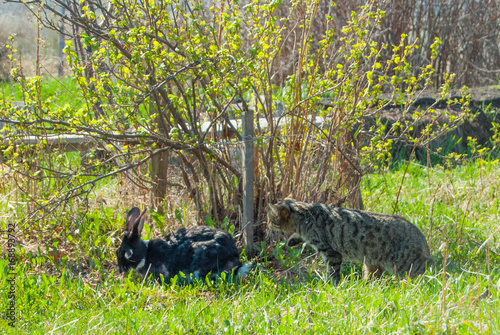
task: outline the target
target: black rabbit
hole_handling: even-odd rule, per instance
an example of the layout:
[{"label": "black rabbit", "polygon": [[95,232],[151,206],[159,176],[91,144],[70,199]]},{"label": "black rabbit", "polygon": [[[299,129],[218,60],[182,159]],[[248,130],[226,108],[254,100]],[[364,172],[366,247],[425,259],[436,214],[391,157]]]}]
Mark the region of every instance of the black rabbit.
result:
[{"label": "black rabbit", "polygon": [[[116,253],[120,273],[133,269],[144,275],[152,274],[158,280],[162,274],[166,283],[181,272],[186,276],[185,281],[190,282],[194,279],[204,279],[209,273],[212,279],[223,272],[229,274],[233,273],[235,277],[244,277],[251,268],[251,263],[242,264],[239,259],[239,253],[232,237],[229,233],[207,226],[193,226],[180,229],[168,235],[163,239],[158,238],[146,241],[141,238],[141,233],[144,225],[146,209],[141,213],[138,207],[134,207],[129,212],[126,219],[124,238]],[[184,279],[179,276],[180,280]]]}]

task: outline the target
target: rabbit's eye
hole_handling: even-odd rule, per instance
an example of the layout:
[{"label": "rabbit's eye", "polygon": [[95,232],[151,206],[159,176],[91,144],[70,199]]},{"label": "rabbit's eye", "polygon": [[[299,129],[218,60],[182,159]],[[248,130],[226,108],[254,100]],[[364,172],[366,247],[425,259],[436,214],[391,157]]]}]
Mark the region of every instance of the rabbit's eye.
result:
[{"label": "rabbit's eye", "polygon": [[126,251],[124,256],[125,256],[126,259],[130,259],[131,258],[133,254],[133,250],[130,249]]}]

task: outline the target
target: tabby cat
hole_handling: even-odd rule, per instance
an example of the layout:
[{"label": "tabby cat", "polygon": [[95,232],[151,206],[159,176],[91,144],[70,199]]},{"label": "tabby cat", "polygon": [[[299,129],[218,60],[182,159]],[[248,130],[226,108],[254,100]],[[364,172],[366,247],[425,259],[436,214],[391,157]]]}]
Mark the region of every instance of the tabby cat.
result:
[{"label": "tabby cat", "polygon": [[395,215],[379,214],[353,209],[333,207],[318,203],[306,203],[287,198],[275,205],[269,204],[268,218],[272,228],[288,233],[293,233],[288,240],[289,246],[304,242],[316,249],[328,264],[328,270],[334,283],[338,283],[340,279],[342,262],[345,260],[363,263],[364,278],[372,276],[380,277],[384,270],[392,274],[401,275],[407,275],[413,278],[425,272],[427,267],[432,264],[428,245],[423,234],[415,225],[404,219]]}]

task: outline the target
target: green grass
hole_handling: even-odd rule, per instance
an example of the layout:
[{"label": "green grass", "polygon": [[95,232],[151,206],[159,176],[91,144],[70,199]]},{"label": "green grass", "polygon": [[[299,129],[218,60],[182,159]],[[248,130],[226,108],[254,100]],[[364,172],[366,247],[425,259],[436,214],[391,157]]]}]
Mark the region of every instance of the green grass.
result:
[{"label": "green grass", "polygon": [[450,275],[444,289],[441,276],[425,277],[410,283],[405,281],[395,282],[388,278],[381,281],[365,282],[356,277],[347,278],[338,288],[320,281],[289,283],[275,280],[271,273],[257,272],[238,289],[221,283],[214,287],[198,285],[183,287],[176,286],[170,287],[147,284],[127,279],[119,281],[109,279],[99,283],[93,283],[77,278],[68,278],[63,275],[60,279],[44,275],[32,276],[19,287],[27,292],[19,299],[20,313],[27,316],[20,328],[28,333],[44,334],[53,331],[64,333],[106,332],[119,333],[123,332],[160,334],[170,332],[182,334],[191,333],[295,333],[304,331],[308,333],[367,333],[376,332],[425,333],[429,332],[470,333],[500,332],[500,325],[498,295],[496,290],[488,300],[478,298],[488,285],[486,277],[469,274]]},{"label": "green grass", "polygon": [[[73,109],[79,108],[83,103],[83,99],[79,90],[78,83],[72,78],[68,76],[63,78],[47,77],[43,77],[43,84],[41,87],[42,100],[53,108],[55,108],[67,105],[71,105]],[[21,85],[17,82],[0,82],[0,101],[4,100],[9,101],[23,101],[23,90]],[[29,82],[32,79],[28,79]]]},{"label": "green grass", "polygon": [[[47,223],[47,230],[40,226],[41,235],[33,236],[27,230],[21,238],[24,244],[17,249],[20,256],[16,266],[16,328],[10,328],[4,314],[0,315],[0,329],[9,334],[84,333],[208,334],[217,333],[253,333],[362,334],[366,333],[431,334],[500,334],[500,249],[499,218],[500,174],[498,162],[482,160],[448,169],[438,166],[427,168],[411,162],[404,179],[405,163],[399,168],[366,176],[361,184],[366,210],[393,213],[398,191],[401,187],[396,213],[409,219],[422,229],[430,244],[437,267],[415,281],[395,279],[387,275],[377,281],[363,281],[359,265],[347,264],[344,269],[344,279],[337,288],[324,280],[324,264],[310,253],[307,247],[300,256],[300,250],[287,250],[281,241],[272,251],[259,245],[260,255],[254,259],[258,267],[239,287],[223,282],[185,286],[161,285],[134,277],[120,278],[114,271],[114,251],[119,240],[126,203],[107,203],[88,213],[68,213],[61,216],[61,222]],[[7,309],[7,260],[0,260],[2,313]],[[90,202],[96,202],[108,192],[116,192],[117,183],[98,185]],[[156,236],[163,232],[152,226],[148,234]]]}]

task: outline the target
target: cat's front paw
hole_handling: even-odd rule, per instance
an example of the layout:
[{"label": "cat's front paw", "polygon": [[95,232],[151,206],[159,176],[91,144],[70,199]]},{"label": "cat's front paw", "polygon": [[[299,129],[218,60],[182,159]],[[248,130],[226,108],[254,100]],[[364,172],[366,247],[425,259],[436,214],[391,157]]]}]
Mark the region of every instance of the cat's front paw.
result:
[{"label": "cat's front paw", "polygon": [[292,247],[300,244],[304,242],[304,241],[301,237],[294,234],[293,233],[287,241],[287,246]]}]

